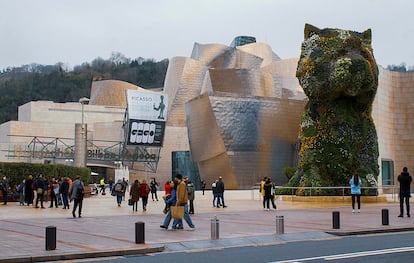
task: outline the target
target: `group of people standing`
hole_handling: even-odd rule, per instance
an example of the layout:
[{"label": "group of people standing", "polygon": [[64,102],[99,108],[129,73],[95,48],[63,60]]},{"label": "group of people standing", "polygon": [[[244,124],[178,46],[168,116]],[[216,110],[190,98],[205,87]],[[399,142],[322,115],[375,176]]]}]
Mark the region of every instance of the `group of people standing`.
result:
[{"label": "group of people standing", "polygon": [[277,209],[277,207],[275,203],[275,185],[272,181],[270,177],[264,177],[260,184],[260,187],[259,192],[261,193],[263,200],[263,209],[266,211],[270,211],[270,201],[272,204],[273,209]]},{"label": "group of people standing", "polygon": [[212,183],[213,202],[213,207],[217,207],[218,208],[222,207],[224,208],[228,207],[225,205],[224,198],[224,183],[221,176],[216,181]]},{"label": "group of people standing", "polygon": [[[83,183],[80,179],[80,176],[76,176],[75,182],[68,177],[58,178],[60,179],[53,178],[49,180],[41,174],[40,174],[35,178],[31,175],[24,179],[16,186],[16,190],[19,196],[19,204],[22,206],[29,206],[31,205],[35,208],[45,209],[44,203],[47,199],[49,202],[49,208],[58,208],[61,204],[64,209],[69,209],[69,201],[74,201],[74,205],[72,213],[73,217],[76,217],[75,212],[78,207],[78,216],[81,217],[82,207],[82,203],[84,192],[84,187]],[[10,189],[8,178],[4,177],[0,184],[3,194],[4,205],[7,205],[8,198],[7,193]]]}]

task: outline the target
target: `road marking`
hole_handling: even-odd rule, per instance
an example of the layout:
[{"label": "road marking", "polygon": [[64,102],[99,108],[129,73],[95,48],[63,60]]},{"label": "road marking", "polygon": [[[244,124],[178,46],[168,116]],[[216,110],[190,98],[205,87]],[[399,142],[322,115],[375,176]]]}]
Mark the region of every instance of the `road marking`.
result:
[{"label": "road marking", "polygon": [[367,256],[386,254],[398,253],[405,252],[409,252],[414,251],[414,247],[402,247],[400,248],[396,248],[377,250],[359,252],[340,254],[337,255],[323,256],[314,257],[298,259],[286,260],[270,262],[268,263],[295,263],[322,259],[325,260],[336,260],[348,258],[362,257]]}]

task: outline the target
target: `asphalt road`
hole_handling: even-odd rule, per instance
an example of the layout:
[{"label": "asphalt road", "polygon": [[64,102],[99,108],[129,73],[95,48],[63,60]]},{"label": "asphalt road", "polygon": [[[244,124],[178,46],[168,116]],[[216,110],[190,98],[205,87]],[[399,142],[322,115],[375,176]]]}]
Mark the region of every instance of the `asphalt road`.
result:
[{"label": "asphalt road", "polygon": [[92,262],[123,263],[138,262],[153,263],[166,262],[170,263],[179,262],[221,263],[222,262],[229,263],[233,262],[242,263],[267,263],[330,262],[338,263],[351,262],[377,263],[394,262],[412,262],[414,255],[414,232],[401,232],[399,233],[378,234],[338,237],[309,241],[287,242],[282,242],[279,244],[267,246],[260,246],[238,247],[230,248],[183,252],[165,252],[141,256],[102,258],[67,261],[63,262]]}]

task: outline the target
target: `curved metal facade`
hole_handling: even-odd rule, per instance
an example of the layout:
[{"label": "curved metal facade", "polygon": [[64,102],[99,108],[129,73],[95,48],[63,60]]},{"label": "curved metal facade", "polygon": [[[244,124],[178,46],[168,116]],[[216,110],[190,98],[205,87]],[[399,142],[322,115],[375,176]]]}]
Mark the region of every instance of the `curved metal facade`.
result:
[{"label": "curved metal facade", "polygon": [[[171,112],[178,112],[178,101],[185,100],[185,116],[176,114],[168,120],[167,125],[175,126],[185,121],[188,134],[191,156],[198,164],[201,178],[209,182],[214,181],[218,176],[222,176],[226,183],[226,187],[233,189],[248,189],[264,176],[269,176],[279,183],[283,183],[287,180],[282,176],[282,168],[292,165],[299,127],[298,123],[307,97],[297,90],[297,79],[294,85],[285,80],[286,75],[276,75],[273,64],[279,62],[280,58],[264,43],[254,43],[234,48],[213,44],[203,45],[195,43],[191,58],[187,59],[180,58],[180,69],[174,68],[177,64],[174,59],[167,72],[181,72],[181,78],[174,74],[176,83],[170,82],[171,76],[167,74],[165,89],[177,108],[172,105]],[[193,95],[185,98],[179,98],[178,94]],[[291,67],[296,61],[288,61]],[[191,66],[191,71],[186,67]]]}]

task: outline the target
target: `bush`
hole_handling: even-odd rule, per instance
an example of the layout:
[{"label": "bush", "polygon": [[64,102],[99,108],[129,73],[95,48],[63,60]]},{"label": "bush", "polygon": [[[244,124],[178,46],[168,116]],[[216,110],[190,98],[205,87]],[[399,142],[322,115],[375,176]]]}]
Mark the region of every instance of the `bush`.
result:
[{"label": "bush", "polygon": [[82,168],[64,165],[58,164],[19,163],[0,163],[0,177],[7,176],[10,182],[10,186],[12,189],[21,182],[22,179],[26,179],[29,175],[33,175],[35,177],[40,174],[42,174],[44,178],[50,179],[54,178],[69,177],[73,179],[78,175],[80,175],[83,182],[87,184],[89,181],[91,172],[89,168],[85,167]]}]

